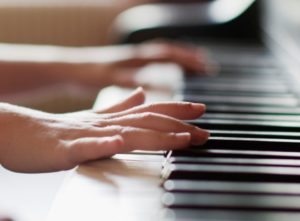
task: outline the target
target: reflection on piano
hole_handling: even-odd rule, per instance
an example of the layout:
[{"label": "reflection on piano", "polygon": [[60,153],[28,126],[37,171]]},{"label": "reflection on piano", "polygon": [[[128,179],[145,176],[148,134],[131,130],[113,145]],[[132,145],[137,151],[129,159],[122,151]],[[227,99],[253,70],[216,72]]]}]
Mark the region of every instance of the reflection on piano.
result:
[{"label": "reflection on piano", "polygon": [[183,86],[175,92],[176,97],[189,101],[207,103],[207,111],[203,118],[189,122],[211,131],[211,137],[206,145],[182,150],[165,153],[161,152],[135,152],[127,154],[120,154],[109,160],[94,162],[79,167],[69,178],[59,194],[49,215],[48,220],[145,220],[178,221],[194,220],[233,221],[253,221],[300,220],[300,117],[299,92],[297,85],[298,79],[286,69],[265,45],[256,43],[204,42],[200,42],[210,51],[211,55],[220,65],[220,75],[205,77],[186,77]]}]

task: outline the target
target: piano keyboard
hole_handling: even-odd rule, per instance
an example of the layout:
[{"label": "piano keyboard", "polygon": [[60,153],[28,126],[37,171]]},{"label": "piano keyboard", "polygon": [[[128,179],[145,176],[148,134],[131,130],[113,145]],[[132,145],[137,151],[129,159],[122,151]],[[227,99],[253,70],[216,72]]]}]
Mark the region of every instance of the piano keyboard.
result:
[{"label": "piano keyboard", "polygon": [[[177,99],[208,104],[204,117],[188,122],[211,131],[211,137],[205,145],[166,153],[139,153],[120,154],[115,157],[116,162],[108,161],[79,167],[73,179],[67,184],[55,203],[48,220],[57,220],[63,217],[67,220],[100,220],[105,217],[109,220],[147,220],[170,221],[194,221],[198,220],[213,221],[300,221],[300,116],[299,93],[293,85],[293,81],[267,50],[257,47],[211,47],[212,55],[219,63],[221,68],[218,76],[187,77],[184,85],[176,94]],[[99,202],[99,212],[94,204],[89,204],[89,199],[95,197],[87,189],[80,194],[84,203],[76,202],[76,206],[71,205],[76,199],[75,183],[79,180],[82,185],[88,185],[90,178],[98,181],[93,186],[95,195],[105,196],[103,201]],[[113,192],[112,196],[107,197],[107,192]],[[65,215],[69,212],[76,214],[73,216]],[[113,170],[112,164],[118,164]],[[124,188],[124,179],[128,180]]]},{"label": "piano keyboard", "polygon": [[[299,95],[290,83],[289,75],[282,70],[271,55],[263,49],[252,50],[244,49],[237,53],[222,51],[219,55],[215,53],[216,59],[220,62],[221,68],[220,75],[213,77],[188,77],[185,85],[179,93],[183,100],[195,102],[202,102],[207,104],[207,112],[202,118],[189,122],[193,124],[211,130],[211,137],[206,145],[179,151],[174,151],[167,154],[162,171],[164,193],[162,197],[162,203],[167,210],[166,217],[176,220],[273,220],[300,220],[300,171],[298,158],[300,147],[300,126]],[[228,59],[224,54],[228,54],[232,59]]]}]

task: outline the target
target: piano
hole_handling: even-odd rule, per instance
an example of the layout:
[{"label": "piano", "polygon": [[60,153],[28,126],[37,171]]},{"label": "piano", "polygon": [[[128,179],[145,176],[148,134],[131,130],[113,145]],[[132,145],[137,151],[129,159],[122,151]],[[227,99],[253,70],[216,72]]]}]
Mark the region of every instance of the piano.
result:
[{"label": "piano", "polygon": [[[91,162],[80,166],[70,173],[58,194],[46,221],[69,220],[77,221],[81,220],[180,221],[296,221],[300,220],[300,111],[299,86],[300,56],[295,56],[300,45],[294,40],[300,37],[290,29],[300,26],[300,19],[291,24],[287,14],[286,18],[278,17],[278,13],[284,13],[287,8],[291,9],[294,4],[299,7],[299,2],[289,1],[253,1],[235,20],[205,25],[201,24],[195,31],[196,23],[192,28],[182,24],[178,26],[171,24],[164,33],[164,25],[131,32],[122,39],[127,42],[136,42],[146,40],[154,36],[164,36],[182,39],[196,46],[200,45],[208,50],[212,58],[218,62],[220,70],[218,75],[202,76],[178,76],[179,68],[173,65],[159,65],[148,67],[153,77],[158,78],[167,75],[172,87],[172,92],[149,92],[149,103],[156,100],[175,99],[206,103],[207,110],[204,117],[188,122],[207,129],[211,132],[211,137],[205,145],[191,147],[180,151],[160,152],[149,152],[135,151],[131,153],[116,155],[110,159]],[[101,92],[95,105],[98,107],[102,104],[124,95],[127,90],[119,88],[109,88]],[[264,17],[263,31],[259,33],[255,27],[257,17],[251,20],[253,15]],[[251,34],[244,33],[249,18],[252,22],[248,27]],[[233,30],[237,28],[240,32],[224,34],[224,30]],[[205,8],[218,1],[204,1]],[[215,38],[208,39],[213,33]],[[238,29],[242,24],[245,29]],[[181,35],[183,29],[185,34]]]}]

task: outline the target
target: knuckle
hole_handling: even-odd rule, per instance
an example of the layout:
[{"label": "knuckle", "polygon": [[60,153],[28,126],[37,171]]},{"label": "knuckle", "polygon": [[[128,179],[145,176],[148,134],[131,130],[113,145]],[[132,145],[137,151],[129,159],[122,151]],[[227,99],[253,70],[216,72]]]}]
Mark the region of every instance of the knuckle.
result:
[{"label": "knuckle", "polygon": [[152,120],[156,118],[157,118],[157,114],[150,112],[145,112],[141,114],[141,119],[144,120]]},{"label": "knuckle", "polygon": [[109,123],[110,122],[106,119],[103,119],[99,120],[95,121],[97,122],[92,122],[92,126],[97,127],[106,127]]},{"label": "knuckle", "polygon": [[115,134],[124,135],[126,135],[132,132],[134,129],[133,127],[125,126],[115,125],[111,125],[104,128],[104,129],[111,132]]},{"label": "knuckle", "polygon": [[107,125],[109,126],[105,126],[104,129],[111,131],[113,131],[115,133],[122,133],[122,131],[124,127],[123,127],[119,125]]},{"label": "knuckle", "polygon": [[55,163],[53,163],[50,167],[54,169],[55,170],[68,170],[73,168],[78,164],[78,160],[74,155],[74,150],[73,146],[77,144],[77,142],[73,141],[64,141],[62,139],[55,149],[56,153],[57,151],[56,155],[60,157],[58,157],[59,164]]},{"label": "knuckle", "polygon": [[133,132],[134,130],[134,128],[132,127],[125,126],[127,127],[122,127],[120,131],[121,135],[124,135],[125,136]]}]

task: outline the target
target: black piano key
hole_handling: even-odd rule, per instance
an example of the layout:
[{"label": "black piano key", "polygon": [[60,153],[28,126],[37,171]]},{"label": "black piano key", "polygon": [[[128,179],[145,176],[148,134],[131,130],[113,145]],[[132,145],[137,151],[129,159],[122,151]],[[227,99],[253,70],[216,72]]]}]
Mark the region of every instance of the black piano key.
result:
[{"label": "black piano key", "polygon": [[225,82],[226,83],[232,81],[232,82],[236,81],[240,81],[241,83],[246,82],[254,82],[259,81],[258,83],[266,82],[266,84],[273,84],[271,83],[279,84],[290,83],[290,78],[286,76],[286,74],[282,72],[282,70],[278,68],[260,68],[254,67],[250,68],[246,67],[245,68],[229,66],[221,66],[218,71],[218,75],[209,75],[211,76],[203,75],[195,75],[189,74],[185,75],[184,82],[199,81],[202,79],[205,81]]},{"label": "black piano key", "polygon": [[262,131],[269,131],[292,132],[299,132],[300,128],[300,123],[298,122],[276,121],[270,121],[254,120],[248,121],[250,120],[246,120],[236,119],[238,120],[230,119],[203,119],[199,118],[201,119],[185,121],[187,122],[194,125],[201,127],[201,128],[217,130],[239,130]]},{"label": "black piano key", "polygon": [[[188,74],[184,76],[183,87],[187,88],[191,87],[196,89],[196,90],[201,88],[201,86],[208,89],[208,90],[215,87],[213,85],[231,85],[230,84],[235,86],[239,84],[242,85],[246,85],[246,88],[251,88],[251,85],[255,85],[260,92],[260,90],[264,91],[264,89],[259,88],[258,85],[270,87],[270,90],[272,87],[274,91],[286,92],[287,86],[293,83],[290,79],[283,75],[277,73],[271,74],[256,74],[244,72],[240,69],[227,71],[223,69],[219,71],[218,75],[209,76],[205,75]],[[213,87],[206,87],[206,83]],[[279,90],[276,89],[275,86],[279,86]],[[200,86],[197,88],[198,84]],[[226,86],[226,90],[228,87]],[[237,86],[238,88],[241,87]]]},{"label": "black piano key", "polygon": [[[258,60],[249,61],[249,59],[245,58],[242,60],[235,61],[231,60],[233,57],[225,59],[224,58],[218,59],[220,58],[216,59],[216,61],[220,67],[220,69],[231,68],[237,69],[238,68],[245,69],[243,68],[254,69],[275,69],[279,67],[270,59],[270,62],[269,59],[263,59],[262,61],[258,62],[257,62]],[[236,58],[240,56],[235,55],[234,57]]]},{"label": "black piano key", "polygon": [[240,91],[237,93],[236,91],[216,90],[212,90],[199,88],[195,90],[196,89],[186,88],[182,88],[180,92],[177,94],[197,94],[213,96],[224,96],[247,97],[254,97],[273,98],[292,98],[296,95],[289,93],[274,92],[270,93],[254,91],[248,92]]},{"label": "black piano key", "polygon": [[270,151],[293,151],[295,152],[300,151],[300,139],[287,139],[265,138],[255,138],[247,137],[249,138],[239,137],[215,137],[211,136],[208,141],[204,145],[191,147],[191,148],[204,149],[214,149],[247,150]]},{"label": "black piano key", "polygon": [[295,211],[291,212],[269,211],[256,211],[230,210],[216,210],[218,209],[210,210],[198,208],[198,209],[177,208],[173,209],[167,209],[163,210],[162,214],[165,219],[169,221],[211,221],[284,221],[282,220],[289,221],[300,221],[300,213]]},{"label": "black piano key", "polygon": [[210,119],[217,120],[215,119],[229,120],[245,120],[264,121],[280,121],[285,122],[283,121],[299,122],[300,124],[300,115],[282,115],[276,114],[278,115],[272,114],[245,114],[237,113],[233,114],[229,113],[205,113],[202,117],[202,119]]},{"label": "black piano key", "polygon": [[[271,93],[287,93],[289,92],[289,88],[285,85],[281,84],[273,84],[275,85],[269,84],[264,84],[266,85],[258,84],[248,84],[247,82],[243,83],[236,83],[232,82],[225,84],[227,83],[209,82],[196,81],[192,82],[185,82],[184,88],[189,88],[187,89],[197,91],[197,89],[202,90],[220,91],[241,92],[250,92]],[[199,92],[198,96],[202,95]]]},{"label": "black piano key", "polygon": [[172,151],[169,153],[168,157],[178,157],[176,156],[184,157],[184,156],[192,158],[193,157],[212,158],[216,157],[229,158],[239,158],[260,159],[295,159],[299,160],[300,158],[300,153],[298,152],[291,152],[269,151],[259,151],[239,150],[217,149],[202,149],[190,148],[188,149]]},{"label": "black piano key", "polygon": [[203,95],[198,95],[186,94],[184,95],[178,95],[178,97],[182,96],[183,100],[191,102],[198,102],[208,104],[219,104],[242,105],[264,106],[277,107],[296,107],[300,104],[299,103],[298,99],[294,98],[279,98],[281,97],[275,98],[255,97],[251,97],[229,96],[225,96]]},{"label": "black piano key", "polygon": [[267,79],[278,78],[280,79],[285,77],[280,68],[276,67],[268,67],[270,68],[264,67],[246,67],[248,66],[241,67],[237,67],[230,65],[223,65],[220,70],[219,72],[219,76],[225,77],[238,78],[240,77],[245,78],[255,79],[259,78],[263,80],[264,78]]},{"label": "black piano key", "polygon": [[247,106],[230,105],[212,104],[214,105],[211,104],[207,105],[206,113],[234,113],[255,114],[272,114],[277,115],[275,114],[282,115],[291,115],[300,116],[300,108],[298,107],[292,107],[294,108],[286,107],[269,107],[251,106],[247,105]]},{"label": "black piano key", "polygon": [[227,49],[225,53],[223,53],[219,51],[216,53],[212,53],[212,58],[218,62],[221,67],[233,67],[238,68],[236,67],[246,68],[246,67],[250,68],[254,67],[255,68],[272,68],[277,66],[274,60],[271,56],[263,55],[260,53],[254,53],[256,54],[250,53],[245,53],[245,51],[233,52],[228,50]]},{"label": "black piano key", "polygon": [[190,84],[194,85],[198,82],[200,83],[198,84],[209,83],[236,84],[240,84],[238,83],[245,84],[256,84],[263,85],[261,84],[268,85],[285,85],[289,83],[288,80],[285,79],[277,75],[275,79],[274,76],[267,76],[259,75],[255,76],[255,75],[250,76],[240,75],[242,74],[237,74],[233,76],[225,76],[220,73],[221,74],[215,76],[211,76],[201,75],[203,76],[196,75],[185,77],[184,82],[186,89]]},{"label": "black piano key", "polygon": [[256,196],[248,195],[224,194],[212,194],[190,193],[165,193],[162,198],[163,205],[170,208],[195,208],[218,209],[241,210],[249,210],[272,211],[296,211],[300,212],[300,196],[280,196],[272,195],[268,196],[254,195]]},{"label": "black piano key", "polygon": [[300,137],[300,132],[291,132],[263,131],[251,131],[233,130],[211,130],[209,131],[212,137],[237,137],[248,138],[246,137],[255,138],[271,138],[290,139],[299,139]]},{"label": "black piano key", "polygon": [[170,164],[163,169],[162,174],[163,178],[168,179],[178,179],[199,180],[230,181],[253,182],[289,182],[300,183],[300,172],[299,168],[293,167],[283,167],[261,166],[238,166],[216,165],[206,165],[184,164]]},{"label": "black piano key", "polygon": [[282,159],[265,159],[233,158],[227,158],[217,157],[211,158],[191,157],[169,157],[166,161],[166,163],[179,164],[188,164],[209,165],[237,165],[262,166],[276,166],[285,167],[283,166],[290,167],[300,167],[300,160]]},{"label": "black piano key", "polygon": [[291,183],[275,183],[253,182],[249,183],[243,182],[236,182],[214,181],[209,181],[187,180],[166,180],[163,185],[164,190],[170,192],[205,193],[224,193],[245,194],[268,195],[296,195],[300,196],[300,185]]}]

